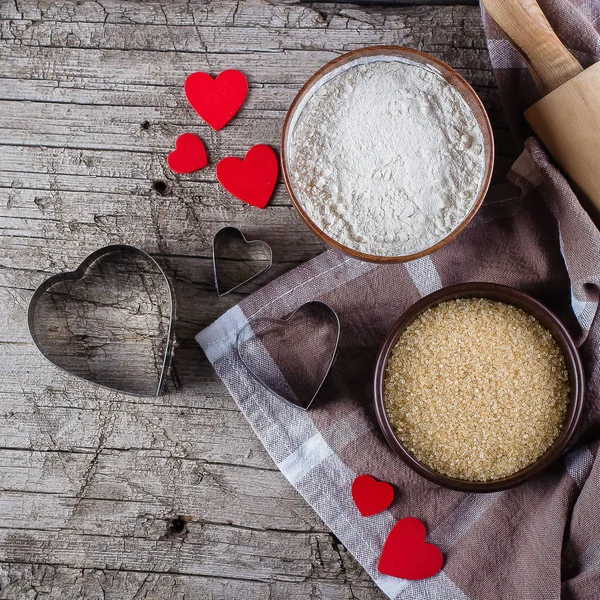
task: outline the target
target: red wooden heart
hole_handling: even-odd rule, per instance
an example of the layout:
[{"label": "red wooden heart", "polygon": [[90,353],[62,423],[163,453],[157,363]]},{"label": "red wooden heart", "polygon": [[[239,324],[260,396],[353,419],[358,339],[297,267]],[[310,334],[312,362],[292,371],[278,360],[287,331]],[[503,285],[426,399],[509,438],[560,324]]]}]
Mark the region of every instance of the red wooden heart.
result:
[{"label": "red wooden heart", "polygon": [[175,146],[176,149],[168,155],[167,160],[169,166],[174,172],[182,174],[189,173],[201,169],[206,166],[208,162],[205,148],[202,140],[193,134],[189,133],[185,133],[177,138]]},{"label": "red wooden heart", "polygon": [[396,577],[412,580],[417,580],[430,577],[438,573],[442,569],[443,558],[439,549],[434,545],[425,542],[426,529],[421,521],[411,516],[398,521],[389,534],[384,544],[378,567],[379,572]]},{"label": "red wooden heart", "polygon": [[278,176],[278,165],[277,154],[267,145],[254,145],[247,153],[244,159],[233,157],[227,157],[220,160],[216,168],[216,176],[223,187],[233,195],[247,204],[263,209],[267,204],[273,191]]},{"label": "red wooden heart", "polygon": [[351,491],[354,502],[362,516],[366,517],[374,515],[381,512],[390,506],[394,497],[394,489],[388,482],[379,482],[369,475],[364,474],[357,477],[353,482]]},{"label": "red wooden heart", "polygon": [[241,107],[247,94],[248,86],[245,76],[237,70],[228,70],[221,72],[214,80],[208,73],[200,72],[193,73],[187,77],[183,87],[189,103],[202,119],[206,121],[213,129],[220,130],[231,120]]}]

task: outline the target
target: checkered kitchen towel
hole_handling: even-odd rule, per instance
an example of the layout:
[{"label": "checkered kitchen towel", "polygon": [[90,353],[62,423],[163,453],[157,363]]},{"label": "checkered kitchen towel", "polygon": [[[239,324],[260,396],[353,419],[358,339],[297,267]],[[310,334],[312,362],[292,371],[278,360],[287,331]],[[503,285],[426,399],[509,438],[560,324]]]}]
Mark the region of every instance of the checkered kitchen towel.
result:
[{"label": "checkered kitchen towel", "polygon": [[[544,600],[561,597],[588,600],[600,597],[600,460],[596,459],[600,435],[600,392],[598,384],[600,321],[596,316],[600,289],[600,236],[568,185],[536,140],[528,136],[521,112],[538,96],[519,56],[491,22],[485,18],[490,53],[515,136],[526,148],[509,173],[510,182],[492,188],[479,214],[458,239],[432,255],[403,265],[381,266],[357,261],[331,250],[283,276],[238,304],[196,338],[278,467],[391,599],[511,599]],[[577,339],[585,365],[588,384],[585,412],[577,446],[545,474],[512,490],[490,494],[467,494],[440,488],[415,474],[390,452],[378,431],[372,408],[372,375],[377,352],[388,328],[402,311],[424,295],[447,285],[470,281],[491,281],[518,287],[538,297],[560,316]],[[233,350],[237,334],[254,316],[281,317],[313,298],[329,303],[340,315],[342,334],[338,357],[330,377],[327,398],[305,413],[285,404],[256,384]],[[413,582],[378,574],[377,563],[385,538],[396,520],[411,514],[427,523],[429,538],[446,554],[443,571],[431,579]],[[596,0],[539,0],[552,25],[584,67],[600,59],[600,2]],[[391,509],[365,520],[351,503],[350,488],[353,477],[363,472],[396,484],[400,492]]]}]

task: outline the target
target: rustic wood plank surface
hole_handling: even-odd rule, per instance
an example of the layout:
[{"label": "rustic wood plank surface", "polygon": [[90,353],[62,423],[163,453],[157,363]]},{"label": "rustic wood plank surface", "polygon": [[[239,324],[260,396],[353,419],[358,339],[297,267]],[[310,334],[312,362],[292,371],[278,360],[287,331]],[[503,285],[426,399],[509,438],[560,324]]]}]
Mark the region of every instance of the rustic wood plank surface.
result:
[{"label": "rustic wood plank surface", "polygon": [[[496,127],[498,181],[515,155],[503,123],[477,6],[366,7],[252,0],[211,2],[99,0],[6,0],[0,4],[0,325],[0,598],[200,599],[383,598],[369,578],[274,466],[192,338],[242,297],[237,292],[216,301],[212,285],[210,246],[213,234],[226,223],[271,243],[276,267],[267,277],[244,288],[246,294],[268,279],[318,254],[323,248],[295,214],[281,183],[266,211],[253,210],[229,196],[215,183],[214,166],[221,156],[242,153],[259,141],[279,148],[279,133],[288,104],[307,77],[339,53],[366,45],[403,44],[433,53],[458,69],[480,93]],[[26,329],[26,305],[35,287],[51,274],[75,267],[90,251],[110,243],[132,243],[158,256],[172,278],[178,302],[176,372],[182,388],[155,399],[137,398],[99,389],[57,371],[34,348]],[[199,69],[215,73],[227,68],[239,68],[248,75],[251,90],[243,110],[222,132],[214,132],[198,119],[185,100],[182,87],[186,75]],[[194,131],[206,141],[212,165],[197,174],[179,177],[168,170],[165,159],[179,133]],[[243,260],[230,265],[243,274]]]}]

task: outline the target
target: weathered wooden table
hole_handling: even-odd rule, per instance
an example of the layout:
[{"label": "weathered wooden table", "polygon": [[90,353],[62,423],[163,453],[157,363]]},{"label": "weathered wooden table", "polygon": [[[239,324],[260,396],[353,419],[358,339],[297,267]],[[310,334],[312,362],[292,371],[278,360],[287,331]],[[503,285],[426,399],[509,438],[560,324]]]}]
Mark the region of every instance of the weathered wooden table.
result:
[{"label": "weathered wooden table", "polygon": [[[98,0],[5,0],[0,3],[1,34],[0,57],[0,212],[0,373],[0,598],[245,598],[382,598],[368,577],[277,470],[193,340],[193,336],[241,298],[236,293],[216,301],[212,287],[210,241],[222,224],[233,224],[271,243],[277,272],[287,270],[324,250],[295,214],[281,183],[265,212],[247,207],[224,192],[215,181],[214,163],[225,155],[242,155],[254,143],[267,143],[278,149],[284,113],[307,76],[340,53],[369,44],[403,44],[433,53],[458,69],[478,90],[495,124],[498,152],[497,181],[514,155],[503,123],[477,6],[414,6],[365,9],[350,5],[314,5],[256,0],[211,2]],[[118,242],[134,244],[162,258],[175,285],[180,315],[176,331],[181,344],[174,364],[183,389],[155,399],[141,399],[105,391],[60,373],[38,353],[27,334],[25,310],[33,289],[50,274],[73,268],[92,249]],[[184,76],[198,70],[214,73],[234,67],[247,73],[251,90],[241,113],[222,132],[214,133],[194,114],[183,96]],[[176,177],[165,164],[176,137],[186,131],[198,133],[207,143],[211,166],[191,176]]]}]

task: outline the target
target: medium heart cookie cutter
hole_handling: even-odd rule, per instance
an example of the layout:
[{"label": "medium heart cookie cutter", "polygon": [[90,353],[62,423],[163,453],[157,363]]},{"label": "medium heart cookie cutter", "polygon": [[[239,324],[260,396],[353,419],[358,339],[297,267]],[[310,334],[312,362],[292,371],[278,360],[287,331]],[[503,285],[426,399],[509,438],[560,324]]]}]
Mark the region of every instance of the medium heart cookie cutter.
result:
[{"label": "medium heart cookie cutter", "polygon": [[[321,301],[310,301],[300,306],[283,319],[260,318],[251,320],[239,331],[236,341],[236,352],[240,360],[255,380],[273,395],[294,407],[303,410],[308,411],[320,392],[331,370],[335,360],[340,342],[341,328],[339,316],[331,306]],[[257,335],[274,325],[284,325],[291,322],[302,311],[308,310],[318,309],[323,310],[332,318],[331,324],[335,327],[335,339],[331,349],[331,355],[326,363],[326,367],[322,377],[306,403],[299,403],[297,395],[288,383],[284,375],[280,372],[279,368],[259,339],[261,356],[258,357],[258,361],[272,370],[272,375],[277,375],[280,379],[277,383],[287,388],[285,394],[267,381],[265,377],[255,368],[242,351],[243,344],[251,340],[258,339]]]},{"label": "medium heart cookie cutter", "polygon": [[[271,247],[267,242],[258,239],[252,240],[248,240],[240,229],[233,226],[227,226],[220,229],[213,238],[212,247],[212,254],[214,281],[217,297],[225,296],[268,271],[272,267],[273,261],[273,256]],[[232,238],[241,239],[244,244],[249,246],[258,245],[265,247],[268,251],[269,257],[267,265],[259,271],[238,284],[225,291],[221,291],[219,286],[218,269],[217,264],[219,260],[218,253],[218,249],[220,244],[227,239],[234,239]]]},{"label": "medium heart cookie cutter", "polygon": [[29,302],[27,314],[27,325],[33,341],[40,352],[55,366],[72,376],[107,389],[115,390],[137,396],[149,396],[150,394],[138,393],[130,390],[108,385],[89,379],[71,371],[53,360],[45,350],[39,338],[36,326],[36,310],[40,300],[47,291],[61,283],[83,279],[91,267],[100,260],[112,254],[119,254],[139,257],[147,261],[164,280],[168,294],[170,309],[168,315],[168,329],[164,338],[165,342],[164,355],[154,396],[158,396],[162,393],[172,359],[174,348],[174,331],[173,327],[176,309],[174,292],[169,280],[159,263],[148,253],[136,247],[123,244],[105,246],[93,252],[85,258],[75,270],[54,275],[42,282],[35,291]]}]

